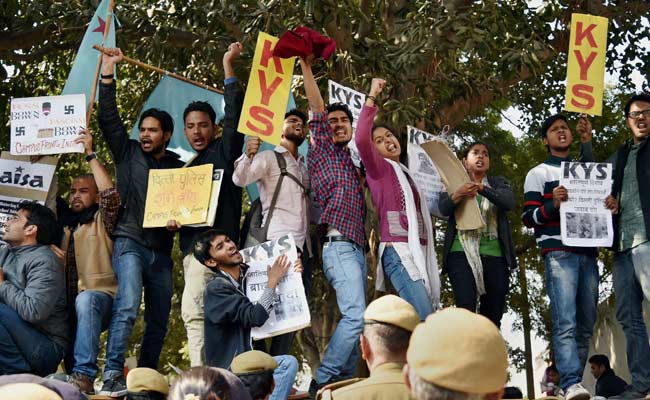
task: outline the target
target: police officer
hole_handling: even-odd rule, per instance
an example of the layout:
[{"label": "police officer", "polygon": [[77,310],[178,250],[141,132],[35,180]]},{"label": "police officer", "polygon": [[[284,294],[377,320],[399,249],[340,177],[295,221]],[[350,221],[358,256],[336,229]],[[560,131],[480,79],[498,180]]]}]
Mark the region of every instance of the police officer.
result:
[{"label": "police officer", "polygon": [[415,327],[420,321],[420,317],[414,308],[406,301],[394,295],[386,295],[375,300],[369,304],[364,314],[364,328],[360,338],[362,357],[366,362],[371,376],[366,379],[353,379],[339,382],[323,387],[319,393],[321,399],[349,400],[368,399],[378,400],[387,399],[394,400],[409,399],[408,391],[403,378],[403,368],[406,361],[406,354],[411,334]]}]

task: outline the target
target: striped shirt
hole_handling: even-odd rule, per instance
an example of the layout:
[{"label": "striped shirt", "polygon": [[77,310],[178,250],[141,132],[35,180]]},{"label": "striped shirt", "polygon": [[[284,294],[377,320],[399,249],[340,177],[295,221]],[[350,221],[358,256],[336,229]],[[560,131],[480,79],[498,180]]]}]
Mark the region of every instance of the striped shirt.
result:
[{"label": "striped shirt", "polygon": [[[551,155],[546,161],[530,170],[526,177],[524,185],[524,204],[522,218],[524,225],[534,229],[536,241],[543,255],[550,251],[557,250],[589,254],[593,256],[597,256],[597,248],[575,247],[566,246],[562,243],[560,225],[560,211],[553,206],[553,190],[558,186],[561,173],[561,161],[574,161],[569,158],[556,157]],[[591,143],[581,144],[581,162],[593,162],[593,156],[591,150]]]}]

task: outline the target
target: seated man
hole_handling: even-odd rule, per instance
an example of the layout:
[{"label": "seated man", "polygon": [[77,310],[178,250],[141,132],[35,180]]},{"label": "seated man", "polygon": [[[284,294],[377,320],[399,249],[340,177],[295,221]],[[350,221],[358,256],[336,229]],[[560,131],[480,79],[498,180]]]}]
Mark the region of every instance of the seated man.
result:
[{"label": "seated man", "polygon": [[253,400],[276,400],[293,399],[297,397],[289,395],[291,388],[298,370],[298,363],[294,356],[288,355],[275,356],[273,357],[266,353],[256,350],[252,350],[241,354],[234,358],[231,365],[231,370],[242,382],[250,394]]},{"label": "seated man", "polygon": [[60,261],[50,249],[49,245],[56,243],[61,239],[61,230],[52,211],[36,202],[25,201],[19,205],[18,211],[6,223],[4,239],[9,245],[0,249],[0,374],[11,374],[29,372],[43,376],[54,372],[64,356],[69,340],[64,284],[64,275]]},{"label": "seated man", "polygon": [[393,400],[403,399],[408,400],[409,396],[403,377],[403,368],[406,361],[406,355],[412,331],[420,322],[420,316],[413,306],[405,300],[394,295],[385,295],[375,300],[369,304],[364,314],[364,329],[360,337],[362,358],[366,361],[371,376],[365,380],[354,379],[334,383],[323,387],[319,393],[321,399],[352,400],[365,398]]},{"label": "seated man", "polygon": [[120,205],[120,197],[109,175],[93,151],[92,136],[84,130],[77,142],[84,144],[86,159],[93,173],[79,176],[74,180],[70,189],[70,205],[63,204],[59,211],[59,219],[64,228],[64,238],[61,244],[61,249],[52,248],[63,259],[66,279],[65,288],[68,308],[71,316],[77,315],[72,324],[72,333],[76,332],[74,338],[72,374],[70,381],[76,384],[84,393],[94,394],[93,382],[99,371],[97,361],[100,345],[99,341],[101,332],[107,329],[111,319],[113,299],[117,289],[117,282],[111,261],[113,242],[110,237],[116,224]]},{"label": "seated man", "polygon": [[413,400],[435,399],[476,400],[494,400],[501,399],[507,378],[508,360],[506,344],[498,329],[489,319],[461,308],[448,308],[431,315],[415,329],[411,337],[407,354],[407,364],[404,370],[404,378]]},{"label": "seated man", "polygon": [[611,369],[609,358],[603,354],[597,354],[590,357],[588,361],[590,365],[591,372],[596,380],[596,389],[595,396],[598,396],[607,398],[619,395],[624,392],[628,384],[624,380],[617,376],[612,368]]},{"label": "seated man", "polygon": [[[267,286],[257,303],[252,303],[245,294],[245,281],[247,268],[235,244],[223,231],[211,230],[199,234],[193,248],[194,257],[201,263],[215,272],[215,276],[207,285],[204,297],[205,311],[205,365],[228,368],[236,355],[251,350],[251,328],[261,326],[266,322],[276,300],[276,287],[289,270],[290,262],[285,255],[279,256],[267,272],[268,279]],[[291,378],[284,386],[275,388],[280,398],[286,398],[293,383]],[[295,264],[296,272],[302,272],[302,264],[298,259]]]}]

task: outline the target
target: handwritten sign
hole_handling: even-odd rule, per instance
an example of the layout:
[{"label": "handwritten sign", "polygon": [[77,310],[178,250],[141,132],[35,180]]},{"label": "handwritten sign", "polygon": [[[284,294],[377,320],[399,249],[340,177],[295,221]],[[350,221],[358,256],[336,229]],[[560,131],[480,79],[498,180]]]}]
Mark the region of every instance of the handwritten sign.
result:
[{"label": "handwritten sign", "polygon": [[10,112],[11,128],[11,141],[10,152],[14,155],[29,155],[52,154],[83,152],[83,144],[74,143],[75,139],[79,136],[79,132],[86,127],[86,108],[85,95],[81,94],[70,95],[22,98],[15,98],[11,100]]},{"label": "handwritten sign", "polygon": [[149,175],[143,228],[164,227],[170,219],[177,220],[181,225],[205,223],[207,219],[213,181],[213,164],[207,164],[194,167],[170,169],[150,169]]},{"label": "handwritten sign", "polygon": [[213,182],[211,191],[210,200],[206,221],[204,223],[190,224],[185,226],[196,227],[207,226],[212,227],[214,223],[218,206],[218,202],[221,188],[224,171],[223,169],[215,169],[212,175]]},{"label": "handwritten sign", "polygon": [[[251,333],[252,338],[257,340],[301,329],[310,325],[310,315],[301,275],[291,267],[276,288],[277,298],[267,321],[260,327],[252,328]],[[267,267],[273,264],[278,256],[285,254],[293,265],[298,258],[295,242],[290,233],[275,240],[262,243],[258,245],[241,250],[244,262],[250,266],[246,273],[246,295],[253,302],[258,302],[267,284]]]},{"label": "handwritten sign", "polygon": [[594,115],[602,115],[602,110],[604,83],[604,77],[607,43],[608,18],[575,13],[572,16],[567,69],[567,81],[565,101],[565,110]]},{"label": "handwritten sign", "polygon": [[411,175],[426,198],[427,206],[430,214],[434,215],[439,218],[448,219],[441,214],[439,207],[439,200],[440,194],[444,189],[444,185],[436,166],[426,152],[422,149],[420,145],[429,141],[440,139],[429,133],[411,126],[407,126],[407,144],[408,165]]},{"label": "handwritten sign", "polygon": [[612,179],[612,164],[601,163],[561,162],[560,184],[566,188],[568,193],[568,200],[562,203],[560,209],[560,218],[562,241],[566,246],[583,247],[608,247],[612,245],[614,233],[611,211],[604,206],[605,198],[611,193]]},{"label": "handwritten sign", "polygon": [[283,123],[291,87],[293,70],[295,62],[295,57],[285,59],[271,56],[278,39],[263,32],[259,32],[258,38],[250,75],[238,128],[239,132],[252,136],[256,136],[273,145],[280,145]]},{"label": "handwritten sign", "polygon": [[43,157],[39,161],[34,163],[30,162],[30,157],[26,156],[15,156],[6,151],[2,151],[0,158],[0,238],[4,237],[4,230],[5,224],[11,216],[15,214],[20,203],[25,200],[34,200],[44,205],[53,179],[58,159],[54,157]]},{"label": "handwritten sign", "polygon": [[353,119],[352,123],[353,133],[352,140],[347,144],[351,151],[351,156],[355,166],[360,167],[361,161],[354,138],[354,132],[355,132],[361,110],[366,99],[366,95],[353,89],[349,88],[331,80],[328,80],[329,98],[329,104],[340,103],[346,104],[352,113]]}]

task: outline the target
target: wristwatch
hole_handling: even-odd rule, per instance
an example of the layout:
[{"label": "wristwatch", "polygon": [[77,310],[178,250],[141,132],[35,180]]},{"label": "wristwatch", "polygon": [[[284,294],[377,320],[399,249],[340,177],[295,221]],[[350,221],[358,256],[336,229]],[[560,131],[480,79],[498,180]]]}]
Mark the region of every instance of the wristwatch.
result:
[{"label": "wristwatch", "polygon": [[85,156],[85,160],[88,162],[92,161],[93,159],[97,159],[98,157],[96,153],[94,152],[90,154]]}]

